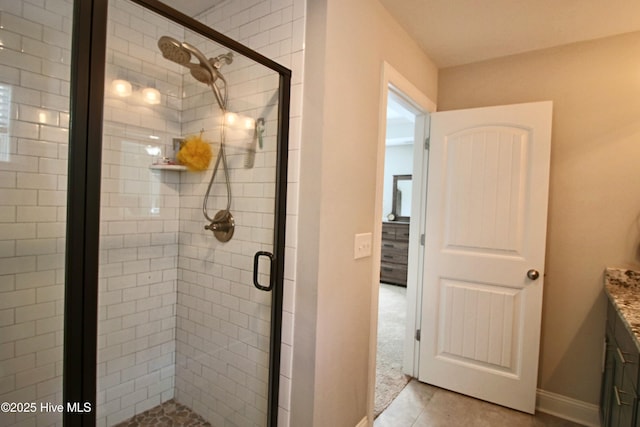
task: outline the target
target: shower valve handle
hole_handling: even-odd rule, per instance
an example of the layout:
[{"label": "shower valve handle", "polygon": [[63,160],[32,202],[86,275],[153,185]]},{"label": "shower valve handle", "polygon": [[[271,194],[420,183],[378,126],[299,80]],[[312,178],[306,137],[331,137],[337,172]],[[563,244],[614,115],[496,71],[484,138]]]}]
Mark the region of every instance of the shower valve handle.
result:
[{"label": "shower valve handle", "polygon": [[212,222],[211,224],[207,225],[206,224],[204,228],[207,230],[214,231],[220,231],[225,232],[230,230],[232,226],[230,223],[226,222]]},{"label": "shower valve handle", "polygon": [[226,242],[230,240],[234,234],[235,226],[235,222],[233,217],[228,210],[220,210],[214,217],[209,224],[204,226],[204,229],[208,230],[213,232],[215,238],[222,242]]}]

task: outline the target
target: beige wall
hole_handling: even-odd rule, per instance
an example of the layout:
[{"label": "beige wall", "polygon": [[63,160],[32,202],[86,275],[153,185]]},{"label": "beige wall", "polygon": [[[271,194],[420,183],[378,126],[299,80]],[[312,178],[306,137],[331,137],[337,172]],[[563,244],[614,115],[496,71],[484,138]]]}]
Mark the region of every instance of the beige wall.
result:
[{"label": "beige wall", "polygon": [[640,33],[625,35],[468,65],[440,70],[438,110],[446,110],[544,100],[554,101],[550,194],[545,287],[539,381],[539,388],[594,404],[598,403],[605,314],[602,273],[606,266],[639,265],[640,232]]},{"label": "beige wall", "polygon": [[373,231],[375,206],[378,123],[382,63],[384,59],[432,99],[436,99],[437,69],[376,0],[324,0],[308,2],[303,113],[303,134],[301,150],[295,334],[292,377],[291,426],[313,426],[354,427],[367,413],[371,297],[374,287],[371,282],[373,257],[353,261],[353,234]]}]

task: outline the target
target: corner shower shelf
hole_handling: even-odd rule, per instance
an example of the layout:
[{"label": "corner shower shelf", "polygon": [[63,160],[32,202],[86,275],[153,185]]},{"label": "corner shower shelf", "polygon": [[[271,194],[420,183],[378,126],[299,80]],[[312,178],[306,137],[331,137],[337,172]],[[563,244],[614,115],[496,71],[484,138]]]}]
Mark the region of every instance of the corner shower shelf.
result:
[{"label": "corner shower shelf", "polygon": [[154,170],[158,170],[177,171],[186,171],[188,167],[181,165],[177,165],[157,164],[153,164],[149,166],[149,169]]}]

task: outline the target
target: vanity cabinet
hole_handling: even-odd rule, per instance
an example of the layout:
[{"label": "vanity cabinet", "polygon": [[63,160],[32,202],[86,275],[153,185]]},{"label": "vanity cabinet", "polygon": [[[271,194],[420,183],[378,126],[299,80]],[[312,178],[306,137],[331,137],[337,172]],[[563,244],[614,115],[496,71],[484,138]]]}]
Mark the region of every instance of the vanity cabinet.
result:
[{"label": "vanity cabinet", "polygon": [[409,238],[409,223],[391,222],[383,222],[382,227],[381,258],[380,281],[386,283],[406,286],[407,282],[408,244]]},{"label": "vanity cabinet", "polygon": [[612,302],[608,298],[607,318],[605,342],[605,358],[602,382],[600,408],[601,412],[602,422],[603,427],[640,427],[640,420],[638,404],[638,381],[640,357],[640,353],[633,337]]}]

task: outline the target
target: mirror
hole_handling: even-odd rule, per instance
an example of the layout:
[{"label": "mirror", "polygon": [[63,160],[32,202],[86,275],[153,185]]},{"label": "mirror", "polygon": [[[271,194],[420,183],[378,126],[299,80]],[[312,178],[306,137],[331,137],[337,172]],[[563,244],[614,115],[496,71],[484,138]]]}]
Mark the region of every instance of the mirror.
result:
[{"label": "mirror", "polygon": [[412,181],[412,175],[393,175],[393,195],[392,206],[393,208],[392,213],[394,216],[396,221],[409,221],[410,217],[411,209]]}]

